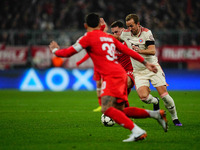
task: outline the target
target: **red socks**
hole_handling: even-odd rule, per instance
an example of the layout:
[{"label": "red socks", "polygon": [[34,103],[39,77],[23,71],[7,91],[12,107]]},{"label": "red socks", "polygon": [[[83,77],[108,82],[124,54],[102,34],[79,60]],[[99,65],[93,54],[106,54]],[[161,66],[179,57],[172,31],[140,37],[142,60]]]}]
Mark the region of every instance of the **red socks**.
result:
[{"label": "red socks", "polygon": [[113,107],[109,107],[111,108],[108,108],[104,114],[109,117],[111,118],[117,123],[125,128],[130,129],[128,130],[132,130],[134,127],[134,123],[121,111]]},{"label": "red socks", "polygon": [[124,113],[127,114],[125,115],[131,118],[146,118],[150,117],[149,113],[144,109],[135,107],[127,107],[124,109]]}]

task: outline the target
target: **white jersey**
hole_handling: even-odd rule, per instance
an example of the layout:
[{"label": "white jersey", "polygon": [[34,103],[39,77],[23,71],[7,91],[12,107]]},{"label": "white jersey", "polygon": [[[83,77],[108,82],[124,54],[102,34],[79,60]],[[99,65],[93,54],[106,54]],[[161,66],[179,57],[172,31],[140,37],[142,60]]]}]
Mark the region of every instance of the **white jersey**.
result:
[{"label": "white jersey", "polygon": [[[141,26],[140,32],[136,35],[133,35],[130,30],[124,30],[121,35],[120,38],[126,42],[128,47],[129,47],[131,50],[133,45],[137,46],[141,49],[143,50],[147,49],[148,45],[152,44],[152,42],[154,46],[155,41],[153,37],[152,32],[148,29]],[[146,61],[156,65],[158,64],[158,60],[156,56],[154,55],[150,55],[140,54]],[[134,71],[139,70],[143,70],[147,68],[144,65],[137,61],[131,58],[132,65],[134,69]]]}]

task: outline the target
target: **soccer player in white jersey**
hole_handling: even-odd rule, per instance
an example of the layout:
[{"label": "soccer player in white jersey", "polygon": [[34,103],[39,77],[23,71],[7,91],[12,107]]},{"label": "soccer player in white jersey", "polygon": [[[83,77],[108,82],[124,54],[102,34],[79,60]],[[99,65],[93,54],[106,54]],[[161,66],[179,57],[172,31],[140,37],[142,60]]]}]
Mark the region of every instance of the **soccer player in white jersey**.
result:
[{"label": "soccer player in white jersey", "polygon": [[171,115],[171,117],[175,126],[182,126],[181,122],[178,119],[177,113],[174,101],[172,97],[169,94],[166,87],[167,86],[165,78],[165,75],[159,64],[156,55],[155,57],[156,50],[155,45],[155,41],[153,37],[152,32],[148,29],[141,26],[139,21],[139,17],[135,14],[130,14],[126,16],[126,23],[127,29],[123,31],[120,37],[120,38],[126,42],[129,48],[131,48],[137,52],[142,56],[146,59],[145,60],[153,64],[155,64],[158,69],[158,72],[156,73],[151,72],[139,63],[133,59],[131,58],[133,68],[133,72],[135,79],[135,85],[137,92],[139,96],[142,101],[148,104],[152,103],[154,106],[159,108],[159,99],[151,95],[150,92],[149,88],[150,84],[149,82],[156,88],[160,96],[164,102],[165,107],[167,108]]}]

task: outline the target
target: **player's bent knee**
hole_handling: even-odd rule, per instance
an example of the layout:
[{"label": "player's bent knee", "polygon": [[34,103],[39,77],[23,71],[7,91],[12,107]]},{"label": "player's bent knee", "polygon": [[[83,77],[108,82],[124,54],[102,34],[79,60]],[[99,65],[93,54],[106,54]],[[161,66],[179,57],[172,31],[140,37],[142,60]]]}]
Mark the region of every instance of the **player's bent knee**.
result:
[{"label": "player's bent knee", "polygon": [[148,95],[139,95],[139,96],[142,101],[146,101],[148,97]]},{"label": "player's bent knee", "polygon": [[139,98],[142,100],[142,101],[147,99],[149,95],[149,93],[147,92],[142,92],[138,93]]}]

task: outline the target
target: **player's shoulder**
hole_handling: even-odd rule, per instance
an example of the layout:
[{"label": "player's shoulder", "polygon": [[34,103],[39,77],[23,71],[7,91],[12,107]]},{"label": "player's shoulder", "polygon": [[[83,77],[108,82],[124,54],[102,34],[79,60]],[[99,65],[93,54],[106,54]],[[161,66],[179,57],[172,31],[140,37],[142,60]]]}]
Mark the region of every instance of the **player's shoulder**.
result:
[{"label": "player's shoulder", "polygon": [[131,33],[129,29],[124,29],[122,32],[122,34],[130,34]]},{"label": "player's shoulder", "polygon": [[132,34],[131,33],[129,29],[124,29],[121,34],[120,37],[128,36]]},{"label": "player's shoulder", "polygon": [[89,37],[91,37],[90,40],[92,41],[101,39],[99,40],[102,42],[114,42],[115,41],[115,37],[112,35],[108,33],[104,32],[100,30],[98,31],[96,31],[89,34],[91,34],[93,35]]},{"label": "player's shoulder", "polygon": [[146,34],[144,35],[148,34],[146,35],[151,34],[152,34],[151,30],[147,28],[143,27],[141,27],[141,33]]},{"label": "player's shoulder", "polygon": [[84,37],[86,39],[90,41],[91,40],[93,40],[98,37],[103,33],[103,31],[97,30],[92,30],[94,31],[87,32],[81,37],[83,38]]},{"label": "player's shoulder", "polygon": [[140,36],[142,33],[143,36],[147,36],[152,35],[152,33],[150,29],[143,27],[141,27],[141,32]]},{"label": "player's shoulder", "polygon": [[[114,37],[114,35],[108,33],[106,33],[107,37],[111,39],[107,41],[109,41],[112,42],[116,40],[116,37]],[[112,39],[112,40],[111,40]]]},{"label": "player's shoulder", "polygon": [[121,32],[130,32],[130,30],[129,29],[125,29]]},{"label": "player's shoulder", "polygon": [[146,32],[150,31],[148,28],[142,27],[141,28],[141,32]]}]

